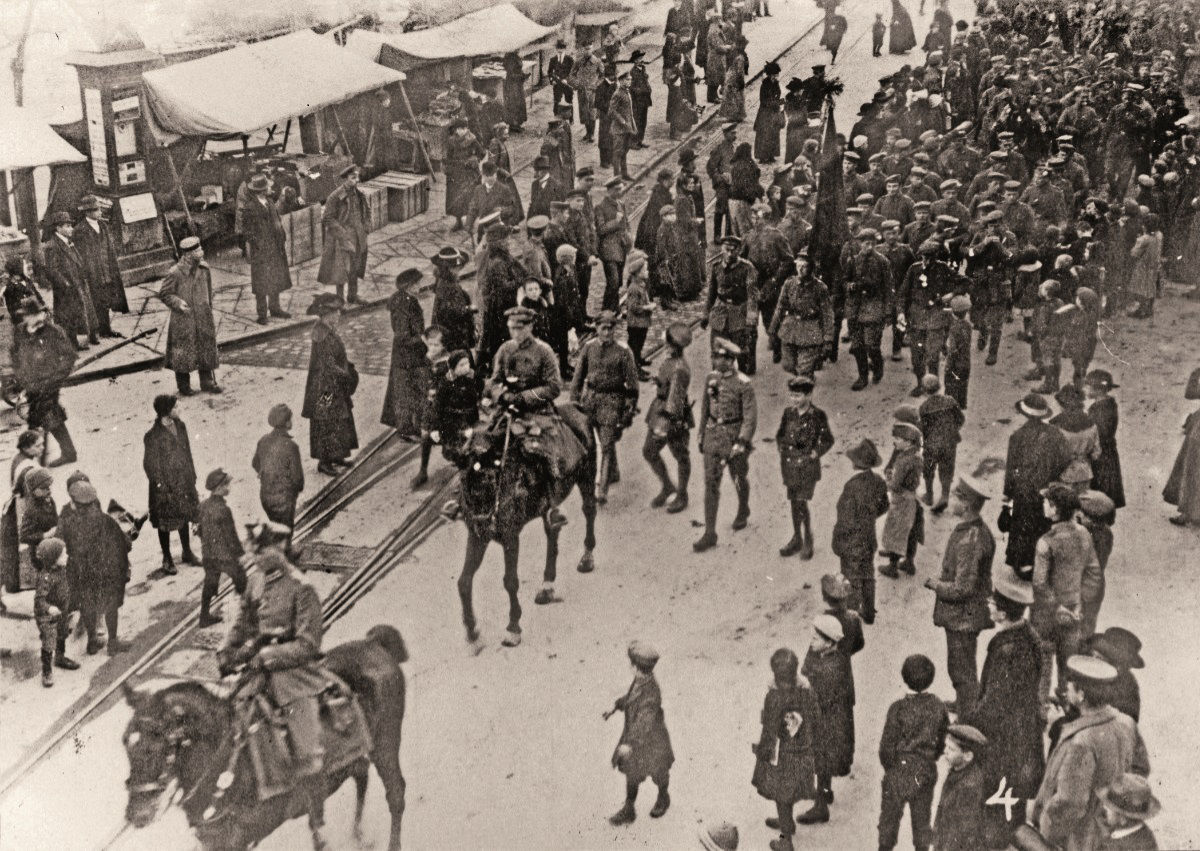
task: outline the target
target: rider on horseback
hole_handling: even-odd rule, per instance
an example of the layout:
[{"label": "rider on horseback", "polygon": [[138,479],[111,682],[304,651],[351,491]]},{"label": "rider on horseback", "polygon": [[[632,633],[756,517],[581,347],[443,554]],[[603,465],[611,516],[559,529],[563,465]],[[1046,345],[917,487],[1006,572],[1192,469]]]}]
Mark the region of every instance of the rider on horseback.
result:
[{"label": "rider on horseback", "polygon": [[316,591],[278,549],[268,547],[257,555],[256,569],[249,572],[237,619],[218,653],[222,675],[228,675],[243,665],[264,674],[268,694],[284,716],[290,739],[296,771],[306,795],[314,848],[326,847],[320,832],[323,825],[324,783],[324,758],[319,697],[331,680],[320,663],[323,631],[321,604]]},{"label": "rider on horseback", "polygon": [[[534,337],[532,324],[535,316],[532,310],[522,307],[512,307],[505,312],[510,339],[501,345],[494,359],[492,374],[486,393],[497,409],[490,428],[499,432],[505,428],[507,415],[519,417],[535,414],[549,414],[553,424],[541,442],[545,450],[549,476],[555,480],[561,480],[572,465],[567,456],[571,447],[563,445],[568,441],[577,441],[568,426],[559,417],[554,403],[563,388],[556,356],[548,344]],[[566,524],[563,515],[551,504],[546,507],[544,516],[548,524],[556,528]]]}]

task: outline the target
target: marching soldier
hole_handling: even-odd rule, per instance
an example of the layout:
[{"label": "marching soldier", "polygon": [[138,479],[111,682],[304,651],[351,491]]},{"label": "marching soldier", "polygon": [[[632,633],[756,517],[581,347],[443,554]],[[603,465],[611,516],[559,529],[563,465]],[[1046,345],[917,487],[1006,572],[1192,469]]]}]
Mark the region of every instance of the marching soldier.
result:
[{"label": "marching soldier", "polygon": [[850,389],[857,391],[864,389],[868,382],[868,369],[875,384],[882,380],[884,367],[881,345],[883,324],[890,314],[894,288],[890,265],[887,258],[877,249],[879,233],[872,228],[865,228],[858,234],[862,247],[860,253],[853,257],[848,269],[846,315],[851,336],[850,350],[856,361],[859,376]]},{"label": "marching soldier", "polygon": [[1004,215],[1000,210],[994,210],[983,218],[985,229],[975,236],[967,250],[967,275],[971,279],[972,317],[979,330],[978,346],[980,350],[987,349],[986,365],[996,365],[1004,318],[1011,308],[1007,280],[1007,269],[1013,256],[1005,244],[1005,235],[1003,231]]},{"label": "marching soldier", "polygon": [[[767,219],[771,208],[761,201],[752,208],[754,227],[745,235],[746,257],[755,269],[759,286],[758,302],[760,315],[765,327],[769,328],[779,297],[782,283],[792,270],[792,252],[786,239],[780,230]],[[746,371],[749,376],[756,373],[756,354],[758,329],[756,324],[749,327],[745,343],[747,350]],[[778,363],[781,359],[781,351],[777,339],[771,339],[773,362]]]},{"label": "marching soldier", "polygon": [[932,240],[928,240],[920,245],[919,260],[908,271],[898,293],[898,311],[897,324],[908,336],[913,371],[916,377],[916,385],[909,395],[918,398],[922,393],[921,380],[926,373],[938,374],[941,353],[951,319],[943,304],[963,288],[960,277],[952,267],[940,259],[942,250],[940,244]]},{"label": "marching soldier", "polygon": [[782,363],[784,370],[795,375],[805,375],[812,379],[819,365],[836,345],[836,326],[830,293],[824,283],[812,273],[807,248],[802,248],[795,258],[796,274],[785,281],[768,332],[772,338],[778,340],[782,349]]},{"label": "marching soldier", "polygon": [[713,368],[707,379],[705,392],[702,398],[699,431],[699,446],[704,458],[705,482],[705,533],[692,547],[697,552],[704,552],[717,544],[715,528],[719,504],[722,471],[727,465],[738,497],[738,510],[732,525],[734,531],[746,528],[750,512],[749,503],[748,459],[757,422],[757,409],[754,390],[749,378],[736,369],[736,359],[741,353],[740,347],[718,336],[713,342],[712,356]]},{"label": "marching soldier", "polygon": [[733,344],[742,358],[748,357],[743,350],[749,328],[755,326],[758,321],[758,288],[757,273],[753,265],[738,254],[742,244],[741,238],[730,235],[720,239],[721,252],[709,265],[709,284],[705,310],[700,327],[710,330],[711,348],[715,358],[717,340],[722,339]]},{"label": "marching soldier", "polygon": [[572,380],[571,397],[587,413],[590,424],[597,434],[600,451],[599,480],[596,485],[596,500],[602,504],[606,502],[608,486],[620,480],[616,451],[616,444],[625,428],[631,424],[637,401],[638,389],[638,370],[632,351],[614,338],[616,315],[605,309],[596,319],[597,336],[584,346]]},{"label": "marching soldier", "polygon": [[[649,504],[656,509],[666,504],[668,513],[682,512],[688,505],[688,482],[691,470],[689,443],[690,430],[695,425],[688,394],[691,374],[689,365],[684,357],[684,350],[692,340],[690,325],[680,320],[669,325],[665,333],[667,356],[660,365],[655,381],[657,386],[656,397],[650,405],[647,417],[648,428],[642,454],[662,485],[661,490]],[[661,456],[664,446],[670,450],[678,465],[677,482],[673,485]]]},{"label": "marching soldier", "polygon": [[[886,220],[880,228],[885,241],[879,250],[888,260],[891,270],[893,288],[897,288],[916,259],[915,253],[907,243],[901,241],[901,224],[895,220]],[[887,320],[892,326],[891,360],[896,361],[901,360],[901,351],[904,345],[904,334],[896,327],[897,309],[894,291]]]}]

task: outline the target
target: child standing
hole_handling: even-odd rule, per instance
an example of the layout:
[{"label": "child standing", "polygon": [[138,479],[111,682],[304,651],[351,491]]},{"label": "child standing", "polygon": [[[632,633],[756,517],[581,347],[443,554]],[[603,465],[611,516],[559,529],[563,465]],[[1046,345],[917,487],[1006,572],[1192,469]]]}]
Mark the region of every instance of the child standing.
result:
[{"label": "child standing", "polygon": [[1095,291],[1087,287],[1080,287],[1076,290],[1074,303],[1067,315],[1064,331],[1063,356],[1071,361],[1073,368],[1072,382],[1076,388],[1081,389],[1097,344],[1097,329],[1101,306],[1099,297]]},{"label": "child standing", "polygon": [[287,404],[277,404],[271,408],[267,418],[272,431],[259,439],[251,465],[260,478],[260,501],[268,520],[291,528],[294,524],[298,496],[303,491],[305,483],[299,447],[289,433],[292,426],[293,414]]},{"label": "child standing", "polygon": [[238,593],[242,593],[246,586],[246,576],[240,560],[245,553],[231,512],[225,500],[230,492],[231,476],[218,467],[207,475],[205,485],[211,495],[199,506],[198,523],[202,549],[202,562],[204,570],[199,627],[204,628],[222,622],[222,617],[211,612],[211,602],[217,592],[221,574],[230,576]]},{"label": "child standing", "polygon": [[971,338],[972,328],[967,316],[972,306],[969,296],[959,294],[951,299],[950,306],[952,316],[947,335],[947,356],[944,376],[946,394],[956,401],[960,410],[965,410],[967,406],[968,389],[971,367]]},{"label": "child standing", "polygon": [[872,35],[872,57],[881,57],[881,50],[886,32],[887,27],[883,20],[883,13],[876,13],[874,22],[871,29]]},{"label": "child standing", "polygon": [[1030,380],[1041,377],[1044,383],[1034,392],[1043,393],[1053,393],[1058,390],[1061,367],[1061,359],[1065,322],[1070,318],[1061,312],[1065,305],[1059,294],[1061,288],[1058,281],[1049,278],[1039,286],[1039,303],[1034,316],[1034,345],[1038,366],[1025,377]]},{"label": "child standing", "polygon": [[917,517],[918,506],[916,493],[922,475],[921,432],[918,427],[906,422],[898,422],[893,425],[892,435],[895,441],[895,450],[885,469],[890,502],[882,537],[880,553],[888,558],[888,564],[878,568],[881,574],[890,578],[898,578],[897,566],[911,576],[916,572],[913,559],[918,541],[911,536]]},{"label": "child standing", "polygon": [[444,381],[448,371],[448,360],[449,354],[444,347],[444,331],[436,326],[431,326],[424,334],[427,348],[426,355],[429,372],[427,395],[422,407],[419,423],[421,427],[421,445],[419,470],[410,484],[413,489],[420,487],[428,481],[428,466],[432,448],[434,442],[429,425],[431,408],[438,388]]},{"label": "child standing", "polygon": [[[939,514],[947,508],[949,495],[955,472],[957,447],[961,439],[960,430],[964,422],[964,417],[956,401],[947,395],[941,393],[941,385],[936,375],[926,374],[922,379],[922,386],[928,396],[919,409],[923,442],[923,475],[925,486],[924,503],[932,506],[933,513]],[[933,502],[933,483],[935,472],[940,476],[941,494],[937,504]]]},{"label": "child standing", "polygon": [[70,589],[66,570],[67,556],[64,542],[57,538],[45,538],[36,546],[36,562],[38,569],[34,602],[34,614],[41,641],[42,683],[44,687],[52,687],[54,683],[52,665],[65,670],[77,670],[80,664],[65,655],[65,644],[69,629],[69,617]]},{"label": "child standing", "polygon": [[645,368],[646,364],[642,354],[645,341],[652,322],[653,306],[648,293],[648,278],[649,268],[646,256],[643,252],[635,251],[630,254],[625,267],[626,289],[625,309],[626,315],[628,344],[634,355],[640,381],[647,381],[651,377]]},{"label": "child standing", "polygon": [[930,823],[933,795],[937,780],[937,760],[943,752],[949,720],[946,708],[940,699],[926,691],[935,677],[935,666],[925,655],[915,654],[905,658],[900,674],[910,692],[889,706],[879,748],[879,757],[885,772],[882,782],[881,810],[878,825],[878,849],[888,851],[896,846],[904,807],[909,806],[914,848],[928,849],[933,839]]},{"label": "child standing", "polygon": [[983,772],[976,760],[976,753],[987,746],[988,740],[977,728],[964,724],[953,724],[948,727],[944,755],[950,769],[943,784],[934,826],[934,851],[969,851],[986,846],[983,830],[985,789]]},{"label": "child standing", "polygon": [[875,586],[873,557],[877,543],[875,525],[878,518],[888,511],[888,494],[886,482],[872,470],[883,461],[872,441],[865,439],[845,453],[856,472],[846,483],[837,503],[831,550],[839,557],[841,572],[851,586],[847,606],[860,614],[864,623],[873,624],[875,617]]},{"label": "child standing", "polygon": [[636,818],[634,805],[641,782],[649,776],[658,788],[657,799],[650,813],[651,818],[658,818],[665,814],[670,804],[668,791],[669,774],[674,758],[662,708],[661,692],[653,672],[659,657],[657,650],[641,641],[635,641],[628,647],[628,655],[634,670],[634,679],[627,694],[616,701],[613,708],[602,715],[605,721],[618,711],[625,713],[623,732],[612,758],[612,765],[626,775],[626,797],[623,807],[608,820],[614,825],[628,824]]}]

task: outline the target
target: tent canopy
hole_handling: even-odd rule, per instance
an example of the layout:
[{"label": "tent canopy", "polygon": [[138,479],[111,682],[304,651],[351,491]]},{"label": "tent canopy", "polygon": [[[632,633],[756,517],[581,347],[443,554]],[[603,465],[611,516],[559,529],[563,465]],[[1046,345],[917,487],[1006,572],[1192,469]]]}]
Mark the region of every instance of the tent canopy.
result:
[{"label": "tent canopy", "polygon": [[[518,50],[553,33],[555,28],[543,26],[527,18],[510,3],[503,3],[468,14],[440,26],[406,33],[381,33],[380,41],[417,60],[431,61],[501,54]],[[353,32],[350,46],[362,34]]]},{"label": "tent canopy", "polygon": [[336,45],[333,41],[305,30],[254,44],[243,44],[222,52],[143,73],[150,127],[161,141],[168,142],[179,136],[213,136],[247,134],[405,79],[403,74],[372,62]]},{"label": "tent canopy", "polygon": [[0,108],[0,170],[10,170],[42,166],[84,162],[87,158],[61,137],[45,122],[29,110],[12,106]]}]

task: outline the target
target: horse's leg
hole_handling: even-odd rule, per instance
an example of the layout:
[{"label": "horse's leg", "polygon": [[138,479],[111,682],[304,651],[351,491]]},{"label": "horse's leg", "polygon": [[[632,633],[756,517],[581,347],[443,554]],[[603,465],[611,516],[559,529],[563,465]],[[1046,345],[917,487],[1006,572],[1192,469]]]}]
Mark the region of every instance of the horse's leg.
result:
[{"label": "horse's leg", "polygon": [[593,552],[595,545],[595,522],[597,511],[597,502],[595,496],[595,490],[591,483],[595,480],[596,450],[593,445],[585,459],[578,480],[581,502],[586,524],[584,544],[585,551],[578,565],[577,570],[582,573],[590,573],[594,568]]},{"label": "horse's leg", "polygon": [[487,539],[477,536],[473,530],[468,529],[468,538],[462,573],[458,580],[458,587],[462,608],[462,617],[468,640],[477,655],[482,649],[473,608],[472,593],[474,575],[479,568],[488,545]]},{"label": "horse's leg", "polygon": [[506,635],[501,644],[510,647],[517,647],[521,641],[520,619],[522,612],[518,597],[519,583],[518,569],[519,563],[519,539],[520,529],[505,535],[502,541],[505,565],[503,585],[509,596],[510,604],[510,617]]},{"label": "horse's leg", "polygon": [[556,570],[560,529],[554,527],[543,518],[543,524],[546,537],[546,557],[542,587],[535,598],[535,603],[541,605],[562,601],[562,597],[555,593],[554,586],[556,579]]},{"label": "horse's leg", "polygon": [[363,759],[361,766],[355,768],[352,776],[355,782],[355,812],[353,826],[353,838],[358,848],[369,848],[372,844],[364,835],[362,831],[362,819],[365,803],[365,798],[368,786],[370,763]]}]

